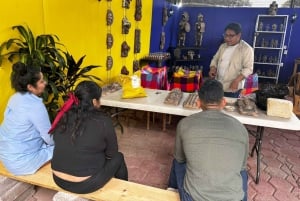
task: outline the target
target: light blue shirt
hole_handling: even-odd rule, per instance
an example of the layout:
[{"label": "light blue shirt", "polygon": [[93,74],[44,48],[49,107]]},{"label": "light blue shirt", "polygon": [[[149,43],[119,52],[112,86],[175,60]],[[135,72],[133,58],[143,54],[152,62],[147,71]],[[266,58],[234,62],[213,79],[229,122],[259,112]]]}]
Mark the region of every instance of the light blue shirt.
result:
[{"label": "light blue shirt", "polygon": [[40,167],[52,158],[53,154],[54,144],[53,137],[48,134],[51,125],[47,111],[42,99],[35,95],[30,93],[23,93],[23,94],[16,92],[10,99],[7,105],[4,115],[4,119],[0,127],[0,159],[8,171],[15,175],[21,175],[32,174],[37,171]]}]

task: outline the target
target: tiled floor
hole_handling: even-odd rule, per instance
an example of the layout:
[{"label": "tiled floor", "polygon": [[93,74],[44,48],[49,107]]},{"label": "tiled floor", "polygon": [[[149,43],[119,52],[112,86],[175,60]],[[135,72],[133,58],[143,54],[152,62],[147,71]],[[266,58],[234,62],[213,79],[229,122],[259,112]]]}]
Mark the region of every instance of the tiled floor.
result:
[{"label": "tiled floor", "polygon": [[[255,157],[248,159],[248,170],[249,176],[248,187],[248,201],[300,201],[300,132],[294,132],[286,130],[282,130],[266,128],[262,145],[261,168],[261,179],[259,185],[255,184],[253,180],[256,170],[256,162]],[[124,134],[120,134],[120,130],[117,127],[119,144],[120,150],[124,153],[129,171],[129,180],[131,181],[161,188],[166,188],[171,164],[174,144],[175,131],[176,125],[180,117],[172,118],[171,125],[167,125],[167,131],[163,132],[161,129],[161,115],[156,115],[157,118],[154,124],[151,124],[150,130],[146,130],[146,113],[137,113],[137,116],[123,123],[124,127]],[[45,189],[38,188],[37,192],[34,196],[37,201],[51,201],[55,192]],[[250,135],[250,149],[254,142],[254,138]]]}]

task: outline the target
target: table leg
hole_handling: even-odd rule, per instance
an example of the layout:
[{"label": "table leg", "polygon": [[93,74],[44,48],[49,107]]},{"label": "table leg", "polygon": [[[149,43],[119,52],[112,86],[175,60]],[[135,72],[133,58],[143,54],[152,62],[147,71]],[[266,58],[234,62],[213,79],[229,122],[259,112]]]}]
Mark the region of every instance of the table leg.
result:
[{"label": "table leg", "polygon": [[252,158],[255,150],[257,157],[257,166],[255,182],[257,184],[259,183],[260,175],[260,160],[261,148],[263,135],[264,129],[264,127],[260,126],[258,126],[256,132],[252,131],[248,132],[255,137],[255,142],[253,146],[251,151],[250,155]]},{"label": "table leg", "polygon": [[150,128],[150,112],[148,110],[147,115],[147,130],[151,129]]},{"label": "table leg", "polygon": [[166,131],[166,118],[167,114],[163,113],[163,131]]}]

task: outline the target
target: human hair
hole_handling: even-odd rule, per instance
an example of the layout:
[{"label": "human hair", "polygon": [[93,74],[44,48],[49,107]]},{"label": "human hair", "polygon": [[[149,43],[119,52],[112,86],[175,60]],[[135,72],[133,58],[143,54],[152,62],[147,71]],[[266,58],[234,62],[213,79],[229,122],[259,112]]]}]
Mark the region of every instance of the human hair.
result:
[{"label": "human hair", "polygon": [[214,79],[210,79],[204,82],[204,83],[198,91],[199,98],[203,104],[220,104],[223,98],[224,94],[223,87],[222,83]]},{"label": "human hair", "polygon": [[11,86],[18,92],[24,93],[29,91],[28,90],[27,86],[29,85],[33,85],[31,86],[35,87],[37,86],[37,82],[41,79],[41,72],[40,68],[32,66],[30,66],[20,62],[16,62],[18,63],[14,63],[12,67],[11,80]]},{"label": "human hair", "polygon": [[91,116],[91,114],[100,111],[93,105],[93,99],[100,100],[102,93],[102,88],[92,81],[82,81],[76,86],[74,93],[75,96],[78,100],[78,104],[73,103],[73,104],[70,110],[66,112],[62,118],[59,122],[57,128],[56,133],[71,132],[71,139],[74,144],[77,137],[82,135],[85,129],[85,125],[82,123]]},{"label": "human hair", "polygon": [[233,23],[229,23],[225,28],[225,32],[227,30],[231,30],[235,32],[235,34],[238,34],[242,32],[242,29],[240,24],[235,22],[231,22]]}]

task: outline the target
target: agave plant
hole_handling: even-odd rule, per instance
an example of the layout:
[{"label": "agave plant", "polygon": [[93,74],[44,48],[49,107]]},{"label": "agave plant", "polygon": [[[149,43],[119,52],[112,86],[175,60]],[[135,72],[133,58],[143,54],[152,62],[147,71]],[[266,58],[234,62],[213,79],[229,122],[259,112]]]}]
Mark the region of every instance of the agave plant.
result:
[{"label": "agave plant", "polygon": [[13,30],[17,30],[20,35],[20,38],[11,38],[4,42],[0,46],[0,66],[2,63],[3,59],[7,59],[11,62],[15,62],[20,61],[30,66],[35,66],[40,67],[45,79],[48,83],[44,93],[42,96],[46,105],[51,120],[54,118],[60,105],[59,101],[61,97],[65,96],[71,90],[72,90],[77,80],[83,78],[101,80],[98,77],[87,74],[93,69],[99,67],[94,65],[83,67],[81,65],[85,57],[86,56],[81,57],[77,63],[72,56],[68,52],[64,51],[64,45],[59,42],[59,38],[55,35],[45,34],[39,35],[35,37],[29,27],[25,27],[21,25],[11,27]]}]

